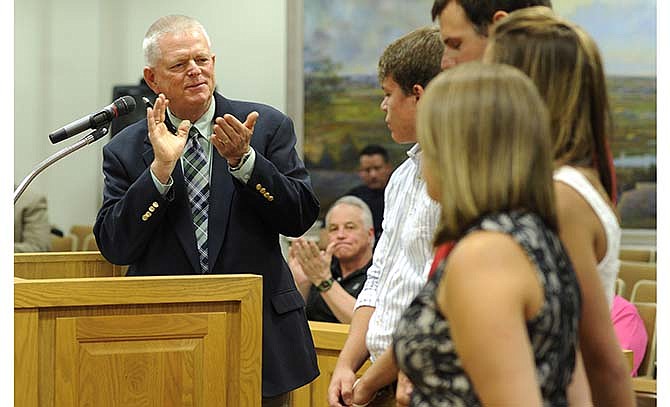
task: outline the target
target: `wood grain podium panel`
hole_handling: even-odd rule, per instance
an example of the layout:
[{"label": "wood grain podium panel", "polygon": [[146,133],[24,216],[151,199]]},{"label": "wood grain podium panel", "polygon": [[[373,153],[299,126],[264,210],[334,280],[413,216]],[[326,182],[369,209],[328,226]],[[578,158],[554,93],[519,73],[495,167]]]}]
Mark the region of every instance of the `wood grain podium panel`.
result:
[{"label": "wood grain podium panel", "polygon": [[208,276],[126,277],[32,280],[15,279],[15,405],[23,407],[132,406],[260,406],[261,394],[262,304],[260,276],[252,275]]},{"label": "wood grain podium panel", "polygon": [[[226,338],[226,313],[188,314],[61,318],[56,321],[56,406],[92,405],[103,407],[119,405],[169,406],[226,405],[227,370],[220,371],[223,365],[235,371],[238,360],[227,361]],[[212,391],[203,391],[209,381],[220,382],[221,386],[211,386]],[[207,396],[202,400],[197,400],[200,394]]]},{"label": "wood grain podium panel", "polygon": [[[291,401],[292,407],[306,407],[327,406],[327,392],[337,360],[340,352],[343,347],[349,332],[350,325],[346,324],[309,321],[309,324],[316,350],[318,363],[320,374],[314,381],[292,392],[292,397]],[[370,364],[368,359],[357,373],[358,378],[366,371]]]}]

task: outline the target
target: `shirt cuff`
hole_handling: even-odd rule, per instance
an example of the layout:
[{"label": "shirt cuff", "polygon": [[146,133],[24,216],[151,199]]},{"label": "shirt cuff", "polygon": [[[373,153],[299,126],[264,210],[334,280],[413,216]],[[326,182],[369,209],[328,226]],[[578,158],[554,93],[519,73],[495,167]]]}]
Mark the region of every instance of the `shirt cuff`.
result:
[{"label": "shirt cuff", "polygon": [[153,182],[161,196],[165,197],[165,196],[169,191],[173,184],[173,178],[170,176],[167,184],[162,184],[154,174],[152,170],[150,168],[150,171]]},{"label": "shirt cuff", "polygon": [[251,146],[248,153],[242,158],[242,162],[239,166],[234,168],[229,166],[229,170],[232,175],[240,181],[246,184],[249,180],[253,171],[255,160],[256,154],[254,149]]},{"label": "shirt cuff", "polygon": [[358,295],[355,305],[354,310],[360,307],[365,306],[376,307],[376,291],[372,290],[365,291],[365,290]]}]

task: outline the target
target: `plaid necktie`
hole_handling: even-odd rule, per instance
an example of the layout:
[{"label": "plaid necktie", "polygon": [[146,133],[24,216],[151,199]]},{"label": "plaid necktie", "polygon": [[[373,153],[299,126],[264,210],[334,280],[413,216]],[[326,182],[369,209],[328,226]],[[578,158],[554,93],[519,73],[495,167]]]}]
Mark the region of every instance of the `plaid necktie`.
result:
[{"label": "plaid necktie", "polygon": [[184,176],[192,214],[195,231],[196,241],[199,253],[201,270],[203,274],[208,272],[208,256],[207,235],[208,229],[209,187],[207,162],[204,150],[198,141],[199,133],[195,126],[192,126],[189,132],[189,138],[187,142],[187,147],[183,157]]}]

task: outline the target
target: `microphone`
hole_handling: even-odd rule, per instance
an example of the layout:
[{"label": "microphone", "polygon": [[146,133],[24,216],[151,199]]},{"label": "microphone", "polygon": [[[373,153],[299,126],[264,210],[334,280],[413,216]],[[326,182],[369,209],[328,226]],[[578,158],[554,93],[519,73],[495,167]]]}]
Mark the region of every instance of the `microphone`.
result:
[{"label": "microphone", "polygon": [[49,134],[50,141],[55,144],[82,132],[89,129],[97,129],[108,124],[114,119],[134,111],[136,103],[132,96],[124,96],[117,99],[111,104],[105,107],[100,111],[77,120]]}]

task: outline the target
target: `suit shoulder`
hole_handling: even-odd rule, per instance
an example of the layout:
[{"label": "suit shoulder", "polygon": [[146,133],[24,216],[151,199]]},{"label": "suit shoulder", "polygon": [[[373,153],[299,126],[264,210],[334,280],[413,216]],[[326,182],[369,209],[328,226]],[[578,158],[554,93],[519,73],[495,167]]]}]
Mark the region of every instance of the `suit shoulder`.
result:
[{"label": "suit shoulder", "polygon": [[146,120],[142,119],[126,127],[121,131],[112,137],[110,141],[106,144],[105,148],[112,149],[126,148],[130,146],[141,145],[147,137],[148,135]]},{"label": "suit shoulder", "polygon": [[259,113],[259,117],[265,116],[274,120],[280,121],[286,119],[290,119],[288,116],[276,108],[272,106],[263,103],[247,101],[227,99],[234,111],[245,117],[253,111],[257,111]]}]

